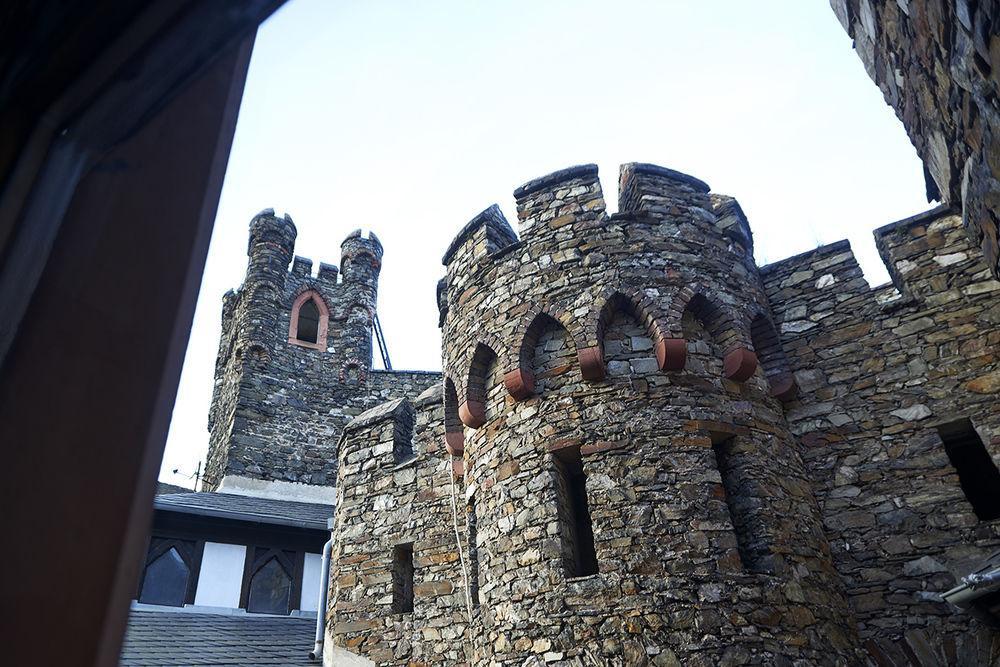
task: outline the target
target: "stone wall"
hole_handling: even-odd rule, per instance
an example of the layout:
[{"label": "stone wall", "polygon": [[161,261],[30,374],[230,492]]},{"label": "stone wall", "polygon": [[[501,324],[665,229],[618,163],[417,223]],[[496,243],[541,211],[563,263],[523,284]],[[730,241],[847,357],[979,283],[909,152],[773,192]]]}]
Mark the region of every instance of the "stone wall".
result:
[{"label": "stone wall", "polygon": [[[440,374],[415,371],[372,371],[372,329],[382,248],[376,237],[363,238],[358,230],[343,242],[341,268],[323,263],[313,276],[311,260],[293,256],[296,231],[290,217],[279,218],[267,209],[251,221],[248,271],[242,287],[224,296],[221,336],[209,424],[211,435],[205,478],[207,489],[226,488],[226,477],[331,486],[335,482],[338,438],[345,423],[368,408],[392,398],[416,394],[440,380]],[[293,336],[292,313],[296,303],[314,293],[326,315],[317,344],[304,344]]]},{"label": "stone wall", "polygon": [[798,398],[786,405],[786,417],[808,467],[823,514],[825,528],[865,646],[878,665],[996,664],[1000,659],[1000,637],[942,601],[939,595],[1000,546],[999,522],[978,520],[965,496],[935,426],[968,416],[995,462],[1000,460],[1000,310],[997,306],[1000,286],[962,229],[961,219],[943,208],[876,230],[876,241],[895,283],[870,290],[847,242],[840,242],[764,267],[761,272],[782,341],[797,380]]},{"label": "stone wall", "polygon": [[[595,166],[574,167],[533,181],[516,191],[521,233],[519,239],[495,205],[466,225],[444,255],[448,273],[438,296],[444,331],[444,383],[413,402],[396,400],[358,416],[346,430],[341,456],[329,639],[384,664],[563,665],[707,665],[770,664],[982,665],[1000,663],[1000,634],[943,602],[939,596],[1000,546],[1000,516],[981,516],[938,427],[967,419],[983,454],[979,472],[1000,476],[1000,360],[1000,286],[947,206],[879,229],[874,237],[894,283],[870,288],[846,240],[758,269],[753,262],[751,229],[738,203],[689,176],[651,165],[625,165],[621,172],[619,214],[607,216]],[[393,609],[394,549],[413,544],[413,612]],[[452,483],[459,501],[457,539],[450,506]]]},{"label": "stone wall", "polygon": [[[456,539],[456,519],[464,556],[467,560],[469,527],[465,491],[458,482],[453,488],[451,459],[444,448],[444,406],[440,382],[412,401],[399,399],[380,405],[356,417],[346,428],[340,458],[336,519],[331,567],[331,597],[327,629],[327,642],[360,653],[381,665],[467,665],[471,649],[471,633],[466,632],[472,592],[466,585]],[[394,551],[407,544],[412,550],[413,575],[410,581],[394,564]],[[394,607],[396,595],[411,586],[413,595],[413,610],[404,612]]]},{"label": "stone wall", "polygon": [[[749,227],[738,205],[728,198],[710,196],[704,182],[652,165],[626,165],[622,171],[620,213],[608,217],[595,166],[574,167],[531,182],[516,191],[520,239],[493,206],[467,225],[446,253],[447,299],[443,300],[446,381],[457,388],[452,410],[464,421],[464,433],[450,433],[449,449],[464,456],[465,483],[476,503],[481,614],[474,628],[474,664],[771,664],[856,662],[858,642],[797,443],[786,426],[780,399],[793,391],[789,370],[770,322],[767,298],[750,253]],[[586,502],[569,508],[568,468],[584,473]],[[587,526],[574,523],[581,513],[589,514],[597,574],[582,567]],[[730,474],[724,486],[719,456]]]},{"label": "stone wall", "polygon": [[901,119],[924,164],[929,200],[937,199],[961,208],[965,226],[974,246],[980,248],[993,275],[998,276],[1000,253],[998,246],[998,223],[1000,219],[1000,106],[997,101],[1000,90],[1000,6],[993,0],[830,0],[836,14],[851,38],[868,73]]}]

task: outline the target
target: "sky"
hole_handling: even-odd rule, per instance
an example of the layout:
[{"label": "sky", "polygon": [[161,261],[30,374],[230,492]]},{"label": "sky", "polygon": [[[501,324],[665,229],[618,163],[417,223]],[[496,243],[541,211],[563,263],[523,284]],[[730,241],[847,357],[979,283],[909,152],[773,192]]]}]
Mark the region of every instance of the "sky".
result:
[{"label": "sky", "polygon": [[610,213],[616,209],[618,165],[627,162],[650,162],[691,174],[739,200],[753,227],[757,262],[762,265],[847,237],[873,287],[888,281],[871,230],[927,209],[921,164],[901,125],[867,74],[826,0],[652,0],[446,0],[291,0],[260,28],[254,50],[159,479],[188,486],[208,444],[207,420],[220,327],[222,294],[243,282],[249,220],[265,207],[291,215],[298,230],[295,254],[339,265],[341,241],[357,227],[376,232],[385,247],[377,307],[395,369],[441,369],[434,286],[445,271],[439,258],[464,223],[495,202],[517,228],[512,190],[525,181],[574,164],[598,163]]}]

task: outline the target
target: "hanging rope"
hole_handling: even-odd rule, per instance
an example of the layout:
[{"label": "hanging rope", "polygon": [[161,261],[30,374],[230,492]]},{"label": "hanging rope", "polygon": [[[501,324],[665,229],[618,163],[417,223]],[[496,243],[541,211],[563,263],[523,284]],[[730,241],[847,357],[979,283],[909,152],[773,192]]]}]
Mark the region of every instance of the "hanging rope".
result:
[{"label": "hanging rope", "polygon": [[453,466],[450,471],[451,485],[451,501],[453,517],[453,525],[459,557],[464,589],[470,634],[473,620],[473,609],[470,584],[459,528],[458,519],[456,481],[456,477]]}]

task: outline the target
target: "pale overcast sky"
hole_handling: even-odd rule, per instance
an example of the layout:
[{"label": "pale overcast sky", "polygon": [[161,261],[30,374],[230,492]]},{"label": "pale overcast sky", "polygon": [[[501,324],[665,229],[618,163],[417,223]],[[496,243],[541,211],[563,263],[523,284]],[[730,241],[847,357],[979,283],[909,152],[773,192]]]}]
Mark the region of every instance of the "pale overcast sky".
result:
[{"label": "pale overcast sky", "polygon": [[246,266],[247,228],[252,215],[267,207],[292,215],[299,232],[295,254],[338,264],[340,242],[355,227],[375,230],[386,248],[377,307],[396,369],[440,369],[440,343],[434,294],[443,252],[461,225],[491,203],[498,202],[512,224],[516,220],[511,192],[524,181],[573,164],[597,162],[611,209],[616,199],[618,164],[634,161],[652,162],[691,174],[740,201],[753,227],[759,265],[848,237],[871,285],[888,279],[870,233],[874,228],[927,209],[921,165],[898,120],[866,73],[826,0],[650,0],[520,0],[516,1],[292,0],[262,27],[256,41],[160,478],[185,485],[208,448],[207,422],[223,292],[240,285]]}]

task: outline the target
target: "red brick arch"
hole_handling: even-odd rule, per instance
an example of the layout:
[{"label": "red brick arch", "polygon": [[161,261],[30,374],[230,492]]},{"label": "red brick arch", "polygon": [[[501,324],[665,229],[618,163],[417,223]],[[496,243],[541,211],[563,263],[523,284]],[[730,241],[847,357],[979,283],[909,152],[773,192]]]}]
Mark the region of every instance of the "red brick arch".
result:
[{"label": "red brick arch", "polygon": [[556,304],[534,304],[521,319],[514,335],[514,347],[512,357],[513,367],[504,374],[504,382],[509,394],[516,400],[523,400],[535,392],[534,351],[539,338],[548,323],[554,323],[566,331],[577,350],[584,341],[580,325],[568,310]]},{"label": "red brick arch", "polygon": [[757,307],[752,312],[749,328],[752,345],[770,386],[771,394],[783,402],[791,400],[797,395],[797,387],[786,355],[783,349],[778,332],[770,317],[763,308]]},{"label": "red brick arch", "polygon": [[489,366],[494,360],[498,363],[502,363],[502,359],[497,350],[504,350],[499,340],[493,334],[484,334],[472,348],[466,366],[464,386],[460,395],[463,399],[459,407],[459,417],[463,423],[471,428],[478,428],[486,423],[486,399],[489,389],[486,385],[489,379],[486,375]]},{"label": "red brick arch", "polygon": [[603,340],[606,327],[616,313],[623,311],[632,315],[639,323],[645,327],[654,345],[659,366],[663,371],[664,367],[663,342],[667,336],[666,322],[661,313],[659,303],[640,288],[615,286],[606,288],[600,292],[584,324],[584,330],[587,336],[585,347],[578,346],[578,357],[584,379],[595,381],[603,379],[606,373],[603,350]]},{"label": "red brick arch", "polygon": [[458,393],[455,385],[451,378],[445,376],[443,380],[444,384],[445,434],[445,442],[446,450],[453,456],[461,456],[464,452],[464,435],[463,424],[459,415]]},{"label": "red brick arch", "polygon": [[679,288],[673,297],[669,310],[669,340],[664,347],[666,351],[666,366],[673,371],[683,369],[686,359],[686,343],[682,327],[682,319],[685,312],[690,311],[700,320],[714,340],[724,350],[723,367],[725,376],[734,381],[743,382],[750,378],[757,368],[757,358],[752,348],[746,328],[737,326],[737,321],[728,309],[711,296],[710,292],[697,283]]}]

